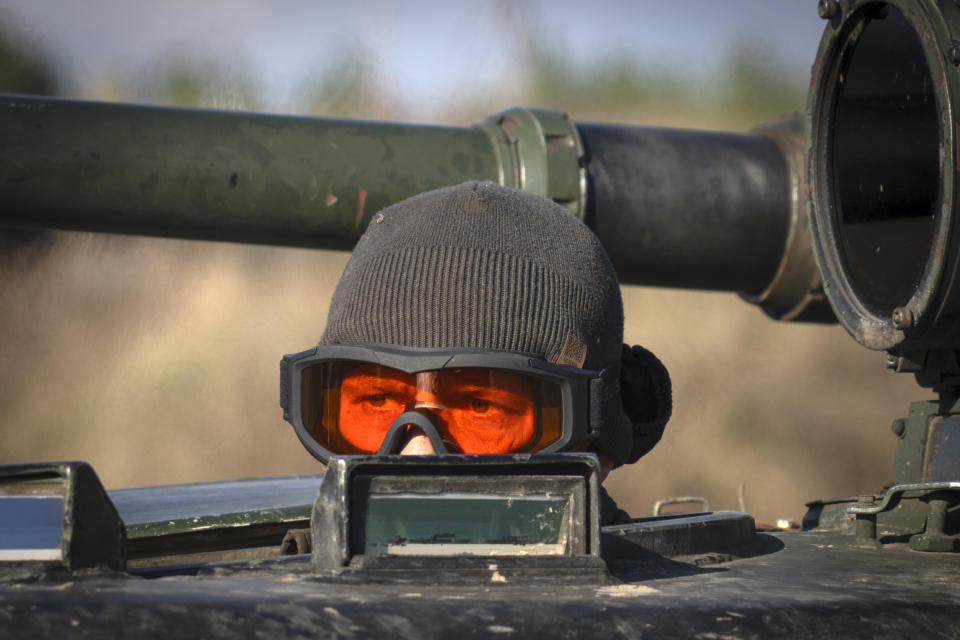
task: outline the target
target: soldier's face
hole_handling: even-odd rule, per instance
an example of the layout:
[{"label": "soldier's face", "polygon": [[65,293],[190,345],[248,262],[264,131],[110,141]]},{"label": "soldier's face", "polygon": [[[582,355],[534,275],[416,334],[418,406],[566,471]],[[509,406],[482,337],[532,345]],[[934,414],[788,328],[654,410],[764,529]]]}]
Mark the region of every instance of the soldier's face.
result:
[{"label": "soldier's face", "polygon": [[[420,411],[428,415],[450,453],[501,454],[527,450],[536,440],[545,421],[538,421],[533,382],[527,377],[510,371],[485,368],[446,369],[411,374],[370,364],[359,367],[343,377],[340,388],[339,422],[342,436],[352,445],[362,450],[377,451],[396,418],[408,411]],[[418,430],[409,436],[401,451],[406,454],[435,454],[424,434]]]}]

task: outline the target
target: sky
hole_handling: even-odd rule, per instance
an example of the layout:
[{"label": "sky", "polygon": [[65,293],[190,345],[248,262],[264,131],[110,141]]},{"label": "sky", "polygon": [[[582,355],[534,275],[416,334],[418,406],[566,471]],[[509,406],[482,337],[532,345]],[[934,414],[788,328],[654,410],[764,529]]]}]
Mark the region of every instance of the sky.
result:
[{"label": "sky", "polygon": [[353,46],[366,49],[395,94],[402,95],[407,103],[429,105],[453,94],[500,80],[509,82],[515,49],[510,45],[534,32],[554,47],[582,61],[626,54],[646,66],[666,66],[694,80],[714,72],[732,43],[745,38],[768,47],[783,64],[809,71],[823,28],[814,0],[637,0],[543,1],[477,0],[458,2],[363,0],[353,2],[309,0],[0,0],[0,19],[43,45],[67,71],[76,86],[95,83],[107,73],[139,73],[159,58],[183,51],[252,70],[275,104],[282,104],[300,81]]}]

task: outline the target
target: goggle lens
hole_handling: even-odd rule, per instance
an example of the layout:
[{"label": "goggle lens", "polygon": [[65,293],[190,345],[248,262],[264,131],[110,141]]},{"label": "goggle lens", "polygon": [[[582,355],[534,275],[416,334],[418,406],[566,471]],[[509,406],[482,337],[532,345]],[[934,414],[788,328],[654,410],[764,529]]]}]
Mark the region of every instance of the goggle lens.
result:
[{"label": "goggle lens", "polygon": [[489,368],[442,369],[411,374],[375,364],[322,363],[303,370],[302,410],[305,426],[316,441],[329,451],[340,454],[376,453],[393,421],[404,412],[415,409],[429,412],[449,452],[479,454],[527,452],[542,450],[562,437],[561,391],[557,385],[546,380],[512,371]]}]

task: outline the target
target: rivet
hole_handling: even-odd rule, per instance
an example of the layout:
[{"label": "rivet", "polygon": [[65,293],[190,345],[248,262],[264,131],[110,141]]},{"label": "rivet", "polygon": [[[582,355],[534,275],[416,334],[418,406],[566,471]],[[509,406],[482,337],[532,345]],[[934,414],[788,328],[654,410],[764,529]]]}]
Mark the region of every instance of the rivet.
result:
[{"label": "rivet", "polygon": [[837,0],[818,0],[818,14],[823,19],[830,19],[836,16],[839,8]]},{"label": "rivet", "polygon": [[955,65],[960,65],[960,43],[954,42],[950,45],[949,52],[948,51],[950,62]]},{"label": "rivet", "polygon": [[913,326],[914,320],[914,314],[908,307],[898,307],[893,310],[891,321],[895,329],[904,330]]},{"label": "rivet", "polygon": [[892,432],[898,437],[901,438],[904,436],[906,427],[904,418],[900,418],[894,420],[891,425]]}]

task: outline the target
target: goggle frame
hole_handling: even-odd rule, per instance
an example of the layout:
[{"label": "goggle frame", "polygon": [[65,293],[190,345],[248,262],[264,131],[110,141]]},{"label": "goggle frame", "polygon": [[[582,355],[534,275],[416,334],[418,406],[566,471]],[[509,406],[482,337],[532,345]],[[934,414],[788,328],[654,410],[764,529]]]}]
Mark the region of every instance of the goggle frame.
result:
[{"label": "goggle frame", "polygon": [[330,362],[351,362],[384,366],[410,374],[447,369],[482,368],[506,370],[546,380],[557,385],[560,390],[562,431],[559,439],[534,453],[552,453],[591,440],[599,434],[602,413],[600,406],[592,407],[591,398],[598,398],[602,372],[546,362],[538,356],[529,353],[464,349],[428,349],[366,343],[319,345],[297,353],[284,355],[280,364],[280,401],[284,420],[292,425],[298,438],[311,455],[326,464],[332,456],[343,455],[328,450],[313,438],[303,421],[302,410],[303,370],[315,365]]}]

